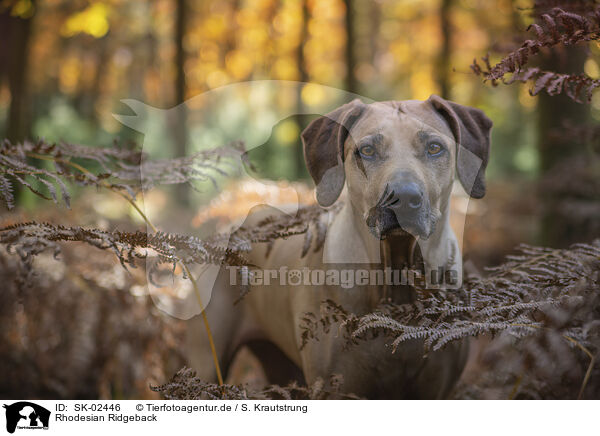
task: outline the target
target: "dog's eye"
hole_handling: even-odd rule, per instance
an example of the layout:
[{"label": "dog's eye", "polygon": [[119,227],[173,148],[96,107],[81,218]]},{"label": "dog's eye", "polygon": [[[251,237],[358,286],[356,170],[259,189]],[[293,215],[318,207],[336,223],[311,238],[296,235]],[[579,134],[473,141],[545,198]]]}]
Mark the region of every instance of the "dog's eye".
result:
[{"label": "dog's eye", "polygon": [[430,143],[427,147],[427,153],[432,156],[436,156],[440,154],[444,150],[442,146],[440,144],[433,142],[434,143]]},{"label": "dog's eye", "polygon": [[359,148],[359,152],[361,156],[368,159],[374,157],[376,153],[376,151],[374,147],[370,145],[365,145]]}]

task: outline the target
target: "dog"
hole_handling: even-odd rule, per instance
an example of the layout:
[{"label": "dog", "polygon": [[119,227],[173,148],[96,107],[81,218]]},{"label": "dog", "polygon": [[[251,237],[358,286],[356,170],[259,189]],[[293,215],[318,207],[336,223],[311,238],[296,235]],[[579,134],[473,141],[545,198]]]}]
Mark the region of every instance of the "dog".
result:
[{"label": "dog", "polygon": [[[470,197],[481,198],[485,193],[485,169],[489,160],[491,121],[481,110],[461,105],[433,95],[427,101],[389,101],[366,104],[357,99],[311,122],[301,134],[306,164],[316,187],[316,201],[332,211],[322,217],[328,228],[324,246],[301,257],[305,237],[300,235],[278,240],[268,249],[266,244],[256,244],[249,255],[249,262],[264,269],[324,270],[389,266],[394,269],[413,264],[417,255],[422,261],[424,274],[441,269],[455,272],[454,286],[461,286],[462,262],[457,240],[449,224],[449,199],[456,176]],[[311,384],[320,378],[327,381],[333,373],[343,376],[342,391],[373,399],[447,398],[463,369],[468,351],[468,343],[460,340],[424,357],[423,342],[418,340],[407,341],[392,353],[382,336],[348,347],[335,327],[302,346],[300,321],[307,311],[318,315],[323,300],[329,299],[358,315],[370,313],[384,298],[401,304],[415,301],[415,290],[409,285],[384,286],[370,283],[349,288],[335,284],[289,286],[276,281],[251,287],[249,294],[236,306],[239,289],[232,285],[232,275],[224,270],[218,275],[206,313],[212,330],[220,364],[225,373],[237,350],[246,343],[262,362],[270,382],[282,384],[293,378]],[[214,381],[216,376],[209,345],[201,318],[197,316],[188,321],[187,347],[190,363],[202,380]],[[251,226],[273,211],[262,211],[248,217],[244,225]]]}]

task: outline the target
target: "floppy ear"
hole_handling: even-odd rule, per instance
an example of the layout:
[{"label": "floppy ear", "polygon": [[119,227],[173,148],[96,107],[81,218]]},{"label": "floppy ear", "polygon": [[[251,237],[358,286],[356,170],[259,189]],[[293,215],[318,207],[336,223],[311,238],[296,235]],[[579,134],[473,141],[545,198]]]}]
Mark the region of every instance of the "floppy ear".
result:
[{"label": "floppy ear", "polygon": [[344,145],[349,135],[350,130],[365,110],[367,105],[356,99],[333,111],[312,121],[301,134],[304,150],[305,161],[310,174],[316,186],[316,195],[318,203],[324,207],[331,206],[338,198],[343,188],[345,181],[344,162]]},{"label": "floppy ear", "polygon": [[490,132],[493,123],[481,110],[448,101],[436,95],[432,95],[428,101],[433,107],[448,123],[456,140],[457,148],[456,167],[459,180],[466,191],[474,198],[482,198],[485,194],[485,170],[488,163],[490,150]]}]

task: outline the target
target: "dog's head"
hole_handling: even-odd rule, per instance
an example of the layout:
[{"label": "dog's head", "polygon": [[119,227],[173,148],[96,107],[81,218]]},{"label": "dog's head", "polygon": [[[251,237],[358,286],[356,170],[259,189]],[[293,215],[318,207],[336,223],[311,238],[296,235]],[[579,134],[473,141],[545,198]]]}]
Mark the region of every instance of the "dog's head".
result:
[{"label": "dog's head", "polygon": [[491,121],[482,111],[451,102],[434,95],[426,101],[394,101],[365,104],[357,99],[311,122],[302,134],[305,158],[310,173],[316,185],[317,202],[325,207],[332,205],[337,199],[346,183],[353,207],[362,214],[371,233],[379,238],[397,232],[407,232],[416,237],[427,238],[434,232],[437,223],[448,203],[455,174],[467,192],[474,198],[482,198],[485,193],[484,175],[489,156]]}]

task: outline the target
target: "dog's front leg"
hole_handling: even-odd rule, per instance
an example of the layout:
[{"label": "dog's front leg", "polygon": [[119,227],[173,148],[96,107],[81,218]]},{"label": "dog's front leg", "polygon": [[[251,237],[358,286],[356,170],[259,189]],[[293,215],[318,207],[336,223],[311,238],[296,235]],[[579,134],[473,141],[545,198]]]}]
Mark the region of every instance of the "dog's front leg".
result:
[{"label": "dog's front leg", "polygon": [[[221,268],[214,283],[204,284],[204,286],[213,286],[210,298],[206,305],[205,311],[210,328],[223,379],[227,378],[227,372],[232,359],[239,346],[243,335],[245,313],[243,305],[234,305],[235,298],[239,290],[231,286],[229,273],[226,268]],[[199,314],[188,320],[186,328],[186,344],[188,362],[201,380],[208,382],[217,382],[217,374],[213,355],[203,316]],[[198,280],[198,285],[203,286],[201,275]],[[190,299],[195,298],[191,294]]]}]

